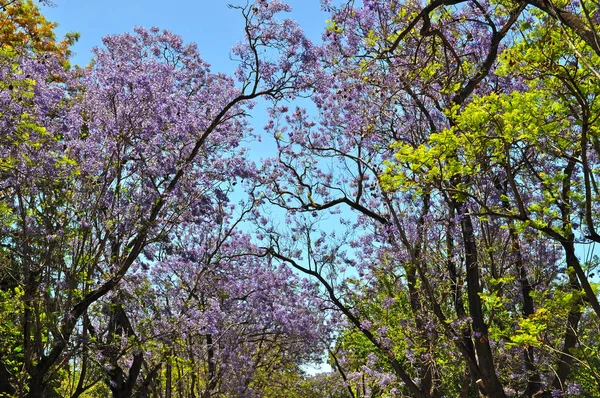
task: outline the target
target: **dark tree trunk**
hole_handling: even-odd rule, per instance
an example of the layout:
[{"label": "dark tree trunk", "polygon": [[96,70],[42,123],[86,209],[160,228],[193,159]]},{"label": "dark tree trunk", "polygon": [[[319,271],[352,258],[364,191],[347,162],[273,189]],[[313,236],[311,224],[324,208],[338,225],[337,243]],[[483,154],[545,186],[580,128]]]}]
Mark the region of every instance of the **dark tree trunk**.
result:
[{"label": "dark tree trunk", "polygon": [[473,223],[470,215],[466,214],[464,206],[458,203],[456,208],[462,210],[458,212],[462,216],[461,225],[465,256],[465,260],[467,284],[467,293],[474,337],[474,344],[479,363],[479,367],[482,377],[482,382],[478,383],[481,392],[486,396],[493,398],[505,398],[504,390],[497,376],[494,364],[493,357],[488,337],[488,328],[484,318],[480,296],[481,290],[479,276],[479,268],[477,250],[477,244],[475,238]]}]

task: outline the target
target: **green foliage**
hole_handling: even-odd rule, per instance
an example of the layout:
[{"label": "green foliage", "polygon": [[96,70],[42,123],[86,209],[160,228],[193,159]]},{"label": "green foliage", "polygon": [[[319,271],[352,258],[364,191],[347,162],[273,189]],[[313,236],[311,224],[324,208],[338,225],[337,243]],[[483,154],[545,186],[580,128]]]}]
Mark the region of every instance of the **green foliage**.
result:
[{"label": "green foliage", "polygon": [[[500,85],[471,96],[463,105],[450,104],[443,110],[450,123],[442,131],[429,133],[422,142],[397,141],[393,144],[394,158],[384,163],[385,172],[379,176],[381,185],[388,193],[409,193],[416,196],[436,195],[469,204],[472,214],[479,217],[481,232],[493,224],[505,231],[510,231],[520,240],[531,241],[532,234],[538,233],[558,243],[584,239],[594,225],[598,225],[597,210],[600,205],[597,185],[600,130],[597,122],[600,118],[600,57],[578,36],[549,22],[542,11],[531,10],[536,17],[533,23],[523,22],[499,56],[494,78],[511,80],[515,85],[506,87]],[[532,347],[550,357],[558,357],[561,352],[568,316],[579,312],[588,322],[577,331],[578,347],[567,351],[577,365],[574,378],[587,387],[585,391],[598,391],[598,353],[589,330],[596,330],[598,325],[590,306],[585,293],[566,281],[578,280],[573,269],[567,267],[564,277],[552,275],[553,284],[546,291],[531,290],[534,312],[524,315],[522,307],[513,305],[518,300],[506,291],[523,289],[516,277],[499,273],[494,262],[499,250],[489,240],[476,243],[489,251],[480,250],[479,264],[483,286],[478,294],[489,326],[489,338],[496,345],[522,352]],[[538,282],[547,269],[528,264],[528,280]],[[431,63],[421,70],[421,79],[428,79],[435,75],[439,66]],[[597,297],[598,285],[592,277],[590,284]],[[457,92],[458,87],[445,87],[445,93]]]},{"label": "green foliage", "polygon": [[13,377],[21,379],[24,377],[22,366],[23,360],[23,337],[19,316],[23,311],[23,289],[19,287],[10,289],[0,290],[0,352],[4,365]]}]

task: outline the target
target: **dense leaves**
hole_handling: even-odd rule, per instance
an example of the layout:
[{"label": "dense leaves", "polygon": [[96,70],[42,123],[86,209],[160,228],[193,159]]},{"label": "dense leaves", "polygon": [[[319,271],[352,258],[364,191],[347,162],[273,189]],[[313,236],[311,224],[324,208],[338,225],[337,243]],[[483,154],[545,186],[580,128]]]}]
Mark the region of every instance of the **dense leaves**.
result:
[{"label": "dense leaves", "polygon": [[46,20],[39,10],[31,0],[16,0],[7,2],[0,2],[3,11],[0,15],[0,40],[3,50],[11,50],[17,52],[22,52],[33,51],[37,53],[51,52],[57,54],[65,63],[70,54],[69,47],[77,40],[78,35],[74,33],[68,34],[61,42],[57,42],[53,30],[57,25]]}]

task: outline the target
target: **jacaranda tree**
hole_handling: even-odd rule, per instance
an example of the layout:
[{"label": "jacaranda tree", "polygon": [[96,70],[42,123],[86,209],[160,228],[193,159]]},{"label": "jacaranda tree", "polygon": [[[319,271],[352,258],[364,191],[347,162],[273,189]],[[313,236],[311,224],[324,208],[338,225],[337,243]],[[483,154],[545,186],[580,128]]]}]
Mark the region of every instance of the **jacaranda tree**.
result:
[{"label": "jacaranda tree", "polygon": [[[251,177],[252,169],[239,146],[248,133],[246,118],[255,98],[280,99],[305,89],[304,77],[316,61],[311,44],[291,21],[281,22],[275,15],[288,8],[284,4],[261,2],[239,9],[245,21],[245,39],[233,50],[240,63],[236,79],[211,72],[194,45],[185,45],[180,37],[156,28],[105,38],[89,68],[64,70],[61,52],[24,44],[18,52],[4,56],[1,63],[2,139],[2,340],[2,394],[35,397],[62,395],[79,396],[90,390],[111,391],[114,396],[148,395],[150,390],[207,395],[252,390],[251,374],[308,360],[319,344],[313,342],[296,357],[292,353],[312,341],[309,324],[317,319],[303,307],[309,302],[300,298],[288,306],[277,295],[293,296],[300,288],[289,273],[276,273],[261,253],[242,243],[245,239],[227,221],[232,215],[226,192],[238,179]],[[188,386],[173,386],[173,369],[182,360],[195,375]],[[135,300],[142,292],[156,299],[144,308]],[[197,325],[192,329],[177,329],[174,316]],[[163,274],[159,277],[135,276],[134,269]],[[236,362],[245,358],[252,362],[232,373]],[[15,2],[9,6],[30,10],[31,2]],[[165,323],[156,318],[172,320],[169,329],[156,329]],[[295,309],[295,319],[285,316]],[[242,310],[246,305],[258,314]]]},{"label": "jacaranda tree", "polygon": [[[490,397],[563,395],[598,391],[598,352],[595,347],[599,320],[597,287],[591,274],[596,263],[582,244],[595,242],[595,173],[594,128],[598,67],[597,7],[590,2],[364,1],[360,4],[322,2],[331,13],[323,50],[323,74],[314,81],[316,114],[301,109],[273,108],[273,121],[268,127],[278,145],[279,155],[264,164],[264,194],[267,201],[286,210],[293,227],[288,232],[266,223],[267,252],[319,281],[327,298],[347,322],[331,360],[349,383],[349,394],[356,396],[406,395],[420,397],[485,395]],[[328,219],[340,225],[329,233]]]},{"label": "jacaranda tree", "polygon": [[[0,393],[6,396],[225,397],[327,396],[336,397],[518,397],[597,396],[600,389],[598,269],[598,195],[600,58],[599,7],[592,1],[484,0],[321,1],[329,15],[321,46],[313,46],[296,23],[279,15],[290,8],[279,0],[258,0],[236,8],[245,22],[244,39],[230,52],[239,65],[234,77],[211,72],[196,48],[170,32],[152,28],[106,37],[87,68],[68,68],[68,40],[56,45],[51,26],[28,1],[4,3],[0,71],[0,338]],[[275,144],[276,154],[255,166],[242,144],[253,137],[249,123],[257,99],[267,99],[269,120],[261,135]],[[327,352],[333,374],[307,377],[300,366]]]}]

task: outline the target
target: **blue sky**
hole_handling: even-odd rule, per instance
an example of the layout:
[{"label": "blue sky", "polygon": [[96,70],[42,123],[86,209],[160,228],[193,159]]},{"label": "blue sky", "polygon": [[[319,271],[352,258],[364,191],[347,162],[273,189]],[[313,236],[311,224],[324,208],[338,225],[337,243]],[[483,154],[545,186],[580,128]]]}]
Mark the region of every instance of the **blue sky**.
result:
[{"label": "blue sky", "polygon": [[[75,54],[73,64],[86,65],[91,58],[90,51],[94,46],[99,46],[104,35],[129,32],[136,26],[150,27],[155,26],[169,30],[181,36],[185,42],[196,42],[203,58],[212,65],[213,72],[233,72],[236,64],[229,59],[229,50],[239,40],[243,38],[243,22],[239,11],[227,8],[227,4],[245,4],[246,0],[173,0],[169,1],[145,0],[53,0],[55,7],[42,7],[46,17],[50,20],[58,23],[57,33],[60,38],[67,32],[79,32],[82,36],[74,48]],[[320,11],[320,0],[291,0],[287,2],[295,9],[289,16],[298,21],[310,38],[317,43],[325,27],[326,14]]]}]

